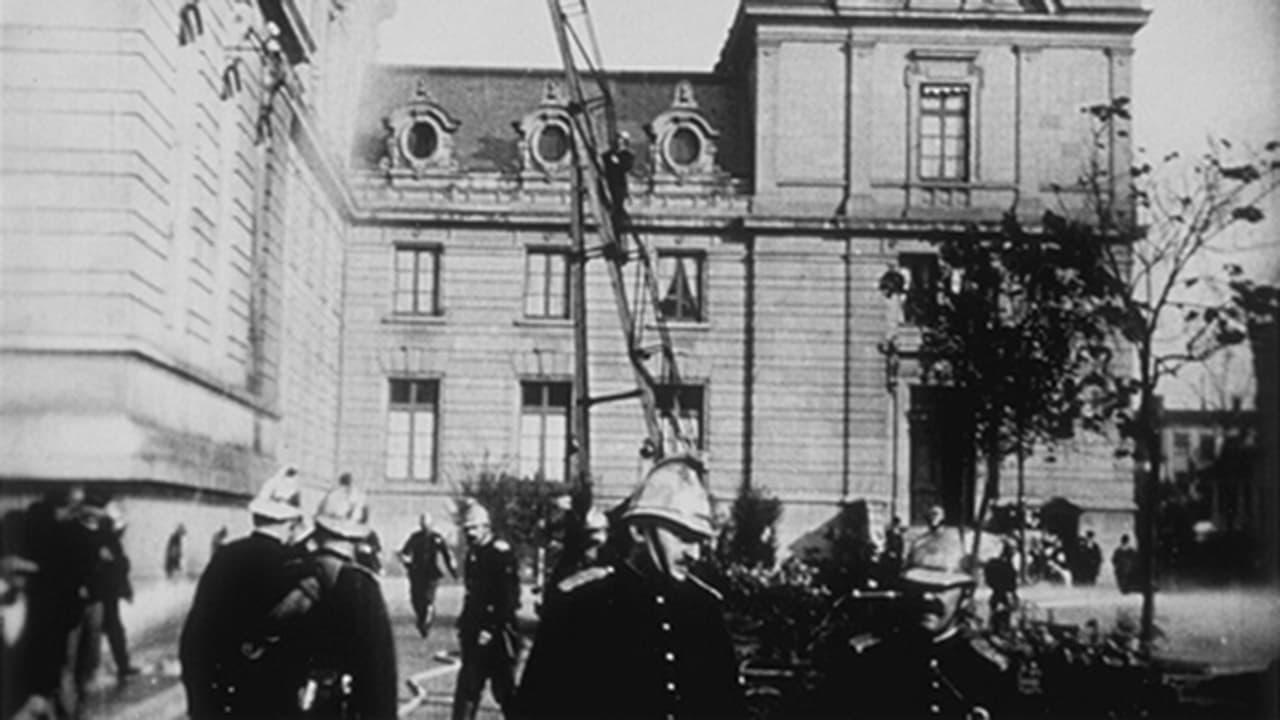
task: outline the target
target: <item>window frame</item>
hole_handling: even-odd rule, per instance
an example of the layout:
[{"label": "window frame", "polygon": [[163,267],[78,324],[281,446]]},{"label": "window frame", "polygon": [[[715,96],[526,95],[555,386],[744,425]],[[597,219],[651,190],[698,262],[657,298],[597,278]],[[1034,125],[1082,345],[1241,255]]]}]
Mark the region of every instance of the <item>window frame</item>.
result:
[{"label": "window frame", "polygon": [[[387,404],[385,409],[383,472],[385,481],[399,483],[425,483],[433,485],[439,484],[440,434],[442,395],[442,383],[439,377],[407,376],[389,376],[385,385]],[[391,444],[393,440],[391,430],[392,412],[408,412],[408,443],[405,457],[406,465],[404,475],[395,475],[388,471],[391,464]],[[425,414],[431,416],[429,475],[424,476],[416,472],[416,465],[419,454],[416,445],[420,435],[415,430],[418,417]],[[409,383],[409,400],[403,403],[395,400],[395,383]],[[420,387],[432,387],[432,400],[428,402],[420,399],[417,392]]]},{"label": "window frame", "polygon": [[[570,289],[570,247],[558,245],[531,245],[525,247],[523,274],[523,290],[521,302],[521,317],[527,320],[540,321],[562,321],[569,320],[571,316]],[[530,263],[534,256],[545,256],[545,261],[542,270],[543,286],[540,292],[542,307],[548,310],[551,306],[552,290],[549,271],[551,259],[558,257],[562,264],[561,271],[562,312],[558,315],[547,312],[540,314],[531,314],[529,303],[533,289],[533,278],[530,272]]]},{"label": "window frame", "polygon": [[[392,315],[400,317],[438,317],[443,315],[441,284],[443,257],[443,246],[430,244],[396,244],[393,248],[392,278]],[[402,254],[409,254],[413,257],[412,286],[408,291],[411,301],[411,309],[400,309],[399,303],[402,292],[400,287],[401,271],[399,262]],[[432,286],[429,299],[430,307],[427,311],[420,308],[420,302],[423,294],[419,287],[419,283],[421,276],[420,261],[423,256],[430,256],[433,262],[432,273]]]},{"label": "window frame", "polygon": [[[573,399],[572,380],[556,377],[535,377],[521,379],[518,384],[518,406],[519,412],[516,436],[517,448],[517,472],[521,479],[535,480],[540,479],[556,482],[568,481],[569,475],[569,457],[571,417]],[[547,418],[560,417],[563,421],[564,441],[560,456],[561,460],[560,477],[553,477],[548,474],[549,446]],[[527,477],[524,471],[528,459],[524,454],[525,425],[526,417],[536,416],[539,422],[538,437],[538,459],[532,463],[537,469]],[[538,388],[540,396],[538,405],[530,405],[525,402],[526,392],[532,385]],[[555,388],[561,389],[566,399],[563,406],[551,404],[552,393]]]},{"label": "window frame", "polygon": [[[707,300],[708,253],[702,249],[669,248],[659,248],[656,252],[656,268],[658,287],[661,298],[656,309],[664,322],[673,323],[702,324],[708,322],[709,316]],[[694,260],[696,273],[692,279],[696,305],[693,317],[669,314],[663,310],[669,287],[674,281],[674,275],[668,278],[661,273],[666,258],[676,258],[678,262],[684,259]]]},{"label": "window frame", "polygon": [[[906,134],[907,165],[906,170],[908,184],[935,187],[965,187],[981,183],[982,173],[981,160],[981,91],[983,84],[983,68],[978,62],[979,54],[976,50],[956,48],[921,48],[908,51],[904,82],[906,93],[907,115]],[[967,171],[963,179],[934,178],[921,176],[921,103],[924,87],[951,86],[965,89],[967,97],[965,165]]]},{"label": "window frame", "polygon": [[[949,183],[966,184],[973,181],[972,167],[974,130],[973,108],[973,89],[971,83],[929,79],[920,81],[916,87],[915,147],[914,170],[917,179],[924,183]],[[926,120],[936,117],[939,121],[938,138],[939,150],[937,155],[938,175],[925,175]],[[958,118],[963,123],[959,141],[964,144],[959,153],[948,153],[947,120]],[[945,99],[950,97],[959,97],[963,99],[963,107],[957,112],[948,110]],[[958,174],[947,175],[947,158],[955,156],[960,167]],[[940,97],[940,107],[935,110],[926,111],[926,100],[932,97]],[[932,96],[929,91],[936,89],[942,92]]]}]

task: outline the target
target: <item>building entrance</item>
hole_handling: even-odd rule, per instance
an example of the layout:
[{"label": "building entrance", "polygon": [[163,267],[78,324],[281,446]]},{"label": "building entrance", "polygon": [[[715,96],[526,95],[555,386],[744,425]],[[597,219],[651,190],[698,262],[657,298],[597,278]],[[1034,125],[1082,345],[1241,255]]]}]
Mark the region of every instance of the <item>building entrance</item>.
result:
[{"label": "building entrance", "polygon": [[962,390],[949,387],[913,386],[910,390],[910,407],[908,417],[910,425],[910,514],[912,524],[921,524],[930,506],[937,504],[944,509],[948,523],[970,523],[973,517],[975,472],[971,418],[967,400]]}]

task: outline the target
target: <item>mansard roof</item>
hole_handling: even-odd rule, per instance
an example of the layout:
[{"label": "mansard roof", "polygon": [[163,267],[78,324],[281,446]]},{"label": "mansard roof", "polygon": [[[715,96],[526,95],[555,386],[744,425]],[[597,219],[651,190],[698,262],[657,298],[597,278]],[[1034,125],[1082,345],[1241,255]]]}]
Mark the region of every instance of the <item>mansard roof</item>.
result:
[{"label": "mansard roof", "polygon": [[[373,67],[362,91],[351,165],[357,170],[375,170],[384,151],[384,119],[400,108],[425,98],[459,122],[453,141],[459,172],[517,172],[519,159],[518,134],[513,125],[542,104],[548,81],[564,85],[564,72],[551,69],[382,65]],[[674,89],[683,80],[692,86],[699,112],[720,135],[718,165],[732,175],[741,176],[749,172],[746,100],[727,77],[711,73],[683,72],[611,72],[620,129],[630,134],[639,172],[644,173],[649,141],[643,127],[672,107]]]}]

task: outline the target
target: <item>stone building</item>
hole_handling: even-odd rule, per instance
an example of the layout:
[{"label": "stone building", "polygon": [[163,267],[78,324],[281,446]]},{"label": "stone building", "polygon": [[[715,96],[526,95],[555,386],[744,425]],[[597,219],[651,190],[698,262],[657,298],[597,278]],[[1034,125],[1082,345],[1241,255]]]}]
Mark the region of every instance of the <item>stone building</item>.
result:
[{"label": "stone building", "polygon": [[[381,66],[366,74],[376,23],[392,14],[391,3],[310,0],[76,1],[6,6],[0,261],[0,472],[5,506],[17,505],[54,483],[80,481],[112,489],[130,505],[132,552],[141,571],[158,571],[164,536],[184,521],[195,567],[216,527],[247,522],[237,509],[275,463],[296,462],[313,489],[348,470],[369,489],[382,537],[395,542],[425,507],[443,515],[454,483],[483,464],[524,475],[563,476],[573,349],[567,302],[570,143],[560,71]],[[679,356],[684,384],[670,388],[707,453],[715,495],[728,501],[743,482],[767,488],[787,502],[780,537],[786,543],[830,517],[843,501],[865,500],[877,515],[916,516],[935,501],[961,516],[971,504],[972,462],[945,389],[923,386],[911,357],[918,306],[886,301],[877,284],[890,267],[906,269],[918,299],[939,279],[926,235],[994,223],[1010,207],[1031,221],[1059,201],[1093,155],[1085,106],[1130,94],[1132,38],[1147,17],[1136,0],[743,0],[715,68],[699,73],[613,73],[618,115],[636,150],[628,210],[634,226],[658,251],[666,318]],[[1127,528],[1133,505],[1127,469],[1085,444],[1051,462],[1029,462],[1028,493],[1034,504],[1059,495],[1079,504],[1104,539]],[[640,474],[640,405],[632,399],[593,407],[591,446],[598,496],[607,502],[624,494]],[[610,290],[598,260],[587,264],[592,395],[632,388]],[[1102,161],[1114,171],[1128,166],[1128,137],[1107,137]]]},{"label": "stone building", "polygon": [[8,3],[3,11],[3,97],[0,211],[0,469],[5,508],[24,503],[58,482],[80,482],[121,499],[131,521],[126,538],[138,574],[159,574],[166,536],[185,523],[188,568],[202,565],[213,533],[224,524],[234,533],[248,526],[242,503],[279,461],[296,463],[311,486],[331,483],[337,449],[344,253],[352,229],[341,160],[356,118],[350,88],[358,84],[372,55],[375,25],[392,11],[391,3],[324,0],[219,0],[207,2],[73,0],[59,3]]},{"label": "stone building", "polygon": [[[878,519],[893,512],[913,519],[937,501],[955,518],[971,513],[975,486],[971,447],[950,391],[923,385],[912,356],[920,301],[905,306],[885,300],[877,283],[888,268],[900,267],[914,280],[912,297],[926,301],[940,279],[927,235],[990,225],[1011,208],[1030,221],[1065,198],[1094,155],[1086,106],[1130,94],[1132,36],[1147,18],[1136,0],[1033,2],[747,0],[741,4],[716,67],[704,73],[611,73],[620,130],[629,134],[637,159],[629,180],[629,221],[657,251],[662,308],[681,364],[682,384],[662,392],[678,398],[710,460],[712,490],[727,501],[743,482],[767,488],[787,503],[780,535],[784,544],[829,518],[841,502],[865,499]],[[360,217],[347,251],[340,464],[369,480],[384,514],[447,498],[454,484],[481,464],[526,476],[564,477],[573,352],[568,310],[570,151],[563,74],[556,70],[397,66],[377,68],[363,90],[349,179]],[[1027,488],[1032,505],[1061,496],[1085,509],[1083,523],[1109,542],[1127,528],[1133,505],[1131,475],[1105,448],[1084,442],[1049,461],[1031,459]],[[638,400],[592,406],[591,456],[598,497],[615,501],[633,485],[642,469],[637,450],[644,432]],[[614,395],[633,387],[608,282],[599,261],[587,261],[591,396]],[[1112,170],[1128,168],[1128,138],[1105,137],[1100,161]]]}]

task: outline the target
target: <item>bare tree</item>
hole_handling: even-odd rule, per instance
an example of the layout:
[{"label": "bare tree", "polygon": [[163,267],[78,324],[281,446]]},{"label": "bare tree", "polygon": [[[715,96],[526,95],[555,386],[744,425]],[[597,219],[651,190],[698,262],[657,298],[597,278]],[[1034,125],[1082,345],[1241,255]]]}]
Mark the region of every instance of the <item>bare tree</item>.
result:
[{"label": "bare tree", "polygon": [[[1153,164],[1140,157],[1130,172],[1129,193],[1118,192],[1119,180],[1109,176],[1103,161],[1107,145],[1129,118],[1127,98],[1085,108],[1094,119],[1094,158],[1078,185],[1086,202],[1074,218],[1058,217],[1046,222],[1046,231],[1101,246],[1096,310],[1131,354],[1124,362],[1102,362],[1086,383],[1095,410],[1115,424],[1125,442],[1119,452],[1133,455],[1138,509],[1139,565],[1143,588],[1142,627],[1144,641],[1150,642],[1153,631],[1157,492],[1162,460],[1157,389],[1161,381],[1190,363],[1200,363],[1227,346],[1244,341],[1243,312],[1227,298],[1210,290],[1243,281],[1244,269],[1230,264],[1216,272],[1206,266],[1238,226],[1260,223],[1264,217],[1262,202],[1280,185],[1280,142],[1271,141],[1261,150],[1236,147],[1226,140],[1210,139],[1204,153],[1187,159],[1173,152]],[[1099,347],[1098,358],[1108,359],[1107,349]]]}]

